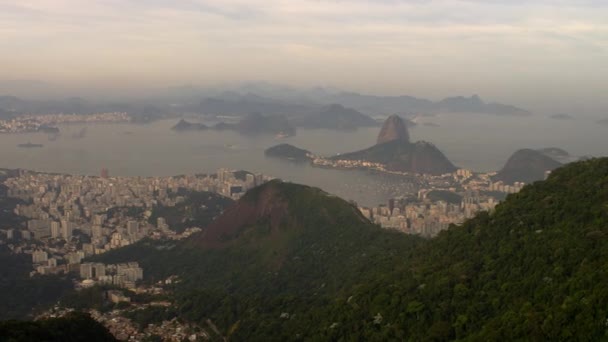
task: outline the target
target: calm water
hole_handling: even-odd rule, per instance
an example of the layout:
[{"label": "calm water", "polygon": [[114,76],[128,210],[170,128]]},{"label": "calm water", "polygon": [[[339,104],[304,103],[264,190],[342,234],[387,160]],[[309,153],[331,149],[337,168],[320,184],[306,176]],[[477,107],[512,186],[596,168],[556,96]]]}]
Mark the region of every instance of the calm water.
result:
[{"label": "calm water", "polygon": [[[84,125],[61,126],[62,135],[52,142],[45,134],[0,135],[0,167],[29,169],[43,171],[82,174],[99,174],[100,168],[107,167],[112,175],[129,176],[161,176],[212,172],[222,167],[260,172],[292,181],[317,186],[342,197],[367,205],[375,205],[412,190],[405,182],[357,171],[344,171],[313,168],[306,165],[296,165],[263,157],[264,149],[284,141],[323,155],[347,152],[367,147],[374,144],[379,128],[362,129],[355,132],[338,132],[326,130],[298,130],[297,136],[277,141],[271,136],[243,136],[233,132],[199,132],[177,133],[169,129],[178,120],[165,120],[146,125],[117,124],[105,125],[88,125],[84,137],[77,138]],[[592,120],[562,121],[536,117],[526,118],[495,117],[483,115],[445,115],[420,120],[435,123],[438,127],[419,125],[411,130],[412,139],[433,141],[456,165],[479,171],[499,170],[511,153],[520,148],[561,147],[575,155],[589,155],[602,156],[608,154],[608,127],[594,124]],[[45,144],[43,148],[23,149],[16,145],[27,142]]]}]

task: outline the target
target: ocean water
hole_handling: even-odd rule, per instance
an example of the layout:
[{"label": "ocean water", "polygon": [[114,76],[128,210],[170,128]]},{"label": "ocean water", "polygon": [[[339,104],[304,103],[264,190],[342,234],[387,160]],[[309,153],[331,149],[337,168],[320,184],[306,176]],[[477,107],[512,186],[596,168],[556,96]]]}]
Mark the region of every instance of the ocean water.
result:
[{"label": "ocean water", "polygon": [[[259,172],[295,182],[316,186],[346,199],[356,201],[362,205],[375,205],[386,202],[390,198],[417,190],[406,181],[365,172],[323,169],[266,158],[263,153],[266,148],[285,142],[321,155],[330,155],[362,149],[375,143],[379,128],[366,128],[351,132],[339,132],[328,130],[298,130],[296,136],[278,140],[273,136],[248,136],[229,131],[175,132],[170,129],[178,120],[163,120],[144,125],[128,124],[89,124],[82,135],[84,125],[60,125],[61,135],[54,139],[44,134],[0,134],[0,168],[22,168],[40,171],[97,175],[102,168],[108,168],[113,176],[163,176],[213,172],[221,167]],[[419,118],[420,124],[410,129],[411,140],[425,140],[435,143],[455,165],[477,171],[490,171],[499,169],[513,152],[520,148],[560,147],[574,155],[604,156],[608,154],[608,126],[599,125],[590,120],[560,120],[538,117],[499,117],[481,114],[448,114],[439,116]],[[44,148],[20,148],[16,145],[28,142],[45,144]]]}]

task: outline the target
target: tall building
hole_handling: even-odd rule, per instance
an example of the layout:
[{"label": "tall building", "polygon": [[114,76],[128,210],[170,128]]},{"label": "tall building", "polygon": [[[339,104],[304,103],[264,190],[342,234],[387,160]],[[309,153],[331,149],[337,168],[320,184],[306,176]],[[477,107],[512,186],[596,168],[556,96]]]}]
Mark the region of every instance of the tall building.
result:
[{"label": "tall building", "polygon": [[101,225],[93,225],[91,230],[93,238],[96,239],[101,238],[103,235],[103,229]]},{"label": "tall building", "polygon": [[62,234],[61,226],[60,222],[54,221],[52,222],[51,223],[51,237],[54,238],[60,238]]},{"label": "tall building", "polygon": [[91,263],[84,263],[80,265],[80,277],[83,279],[92,279],[93,277],[93,264]]},{"label": "tall building", "polygon": [[102,226],[104,224],[107,217],[106,215],[96,214],[93,218],[93,224],[96,225]]},{"label": "tall building", "polygon": [[100,263],[84,263],[80,265],[80,277],[83,279],[97,279],[102,278],[106,276],[106,268],[104,264]]},{"label": "tall building", "polygon": [[95,265],[94,263],[93,269],[95,278],[99,278],[107,276],[106,275],[106,268],[104,264],[100,263],[96,263]]},{"label": "tall building", "polygon": [[218,179],[220,183],[224,183],[230,180],[234,177],[234,173],[230,170],[226,169],[224,169],[223,168],[218,170]]},{"label": "tall building", "polygon": [[61,236],[66,240],[67,240],[71,239],[73,231],[72,223],[66,220],[62,220],[61,223],[61,230],[62,228]]},{"label": "tall building", "polygon": [[106,179],[110,178],[109,177],[109,170],[106,168],[102,168],[101,171],[101,178]]},{"label": "tall building", "polygon": [[117,276],[124,276],[124,280],[128,281],[132,281],[134,282],[143,279],[143,270],[137,262],[132,262],[125,264],[117,264]]}]

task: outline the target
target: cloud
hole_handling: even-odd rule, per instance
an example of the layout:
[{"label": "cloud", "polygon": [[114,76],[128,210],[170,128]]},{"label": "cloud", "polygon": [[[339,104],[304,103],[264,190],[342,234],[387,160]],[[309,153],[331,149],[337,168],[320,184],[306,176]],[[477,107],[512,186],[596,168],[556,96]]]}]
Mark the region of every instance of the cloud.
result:
[{"label": "cloud", "polygon": [[342,85],[353,81],[363,84],[377,76],[376,70],[381,70],[386,83],[403,84],[404,76],[431,79],[441,85],[453,84],[462,74],[475,76],[459,81],[473,83],[470,87],[512,82],[514,74],[532,84],[534,78],[556,74],[580,64],[581,75],[569,75],[561,81],[577,86],[586,77],[608,76],[605,64],[608,53],[608,1],[530,0],[179,0],[0,0],[0,50],[11,52],[0,55],[0,64],[7,66],[8,78],[48,78],[80,80],[124,77],[162,82],[220,81],[242,78],[296,80],[328,79]]}]

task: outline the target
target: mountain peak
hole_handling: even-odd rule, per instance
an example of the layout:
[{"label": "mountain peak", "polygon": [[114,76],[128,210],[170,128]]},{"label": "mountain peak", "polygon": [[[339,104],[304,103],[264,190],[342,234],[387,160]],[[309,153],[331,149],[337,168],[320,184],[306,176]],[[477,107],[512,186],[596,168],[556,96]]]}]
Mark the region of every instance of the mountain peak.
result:
[{"label": "mountain peak", "polygon": [[391,115],[384,123],[377,140],[377,144],[381,144],[395,140],[399,140],[409,142],[409,134],[406,126],[402,118],[397,115]]},{"label": "mountain peak", "polygon": [[510,184],[517,182],[531,183],[543,179],[547,171],[551,171],[563,165],[562,164],[550,156],[547,151],[528,149],[520,149],[513,154],[508,160],[505,165],[497,174],[494,179]]},{"label": "mountain peak", "polygon": [[361,214],[357,208],[349,203],[337,197],[331,195],[317,188],[276,180],[272,180],[247,192],[242,198],[229,208],[199,235],[195,243],[204,247],[220,248],[244,241],[276,240],[278,244],[283,243],[282,238],[295,230],[313,230],[332,226],[339,222],[345,227],[370,223]]}]

